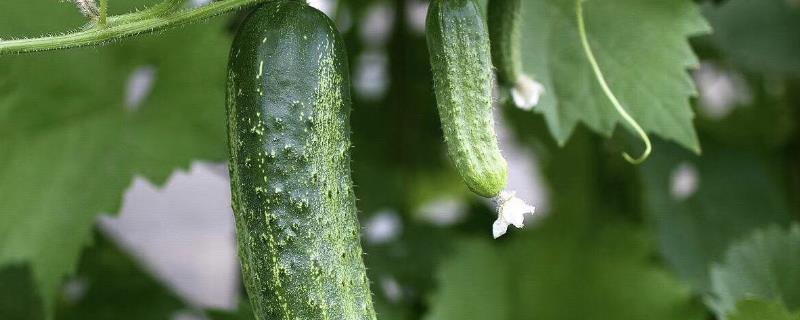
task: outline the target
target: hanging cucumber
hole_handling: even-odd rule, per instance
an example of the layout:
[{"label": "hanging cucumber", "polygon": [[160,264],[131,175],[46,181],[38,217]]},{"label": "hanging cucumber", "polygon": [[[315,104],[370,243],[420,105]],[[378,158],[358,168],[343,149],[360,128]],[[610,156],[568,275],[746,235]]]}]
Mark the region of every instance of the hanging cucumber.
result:
[{"label": "hanging cucumber", "polygon": [[376,319],[363,261],[350,168],[349,114],[351,106],[348,70],[344,45],[332,22],[324,14],[300,1],[276,0],[260,6],[244,21],[233,43],[228,72],[227,105],[231,184],[238,245],[245,285],[256,317],[263,320],[326,319]]},{"label": "hanging cucumber", "polygon": [[520,43],[521,0],[488,0],[487,21],[489,32],[491,46],[492,60],[496,69],[497,79],[500,84],[506,86],[513,86],[518,80],[522,72],[522,67],[519,47]]},{"label": "hanging cucumber", "polygon": [[522,18],[522,7],[521,0],[488,0],[488,25],[492,57],[492,61],[496,69],[498,83],[504,90],[509,90],[515,104],[519,107],[527,110],[535,106],[544,90],[543,86],[526,75],[522,71],[522,64],[520,54],[520,38]]},{"label": "hanging cucumber", "polygon": [[498,206],[498,218],[493,228],[495,238],[505,233],[508,224],[522,227],[522,214],[534,211],[532,207],[514,197],[512,193],[504,191],[508,177],[507,164],[499,149],[492,112],[492,69],[488,34],[478,5],[473,0],[432,0],[428,10],[426,32],[434,81],[434,90],[448,152],[456,168],[470,190],[481,196],[495,199]]}]

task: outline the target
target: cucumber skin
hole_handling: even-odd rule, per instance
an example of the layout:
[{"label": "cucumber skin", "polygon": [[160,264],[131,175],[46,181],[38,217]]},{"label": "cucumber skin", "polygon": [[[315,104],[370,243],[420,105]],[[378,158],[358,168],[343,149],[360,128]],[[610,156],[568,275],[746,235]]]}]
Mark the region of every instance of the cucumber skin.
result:
[{"label": "cucumber skin", "polygon": [[448,153],[456,168],[470,190],[484,197],[495,197],[505,188],[508,176],[506,162],[499,149],[494,127],[492,108],[492,68],[490,54],[489,39],[479,6],[473,0],[432,0],[429,7],[426,25],[426,34],[432,69],[436,99]]},{"label": "cucumber skin", "polygon": [[516,84],[519,77],[522,72],[522,67],[520,53],[520,27],[522,16],[522,9],[521,0],[488,0],[487,18],[491,48],[492,60],[495,67],[498,81],[502,85],[508,87],[512,87]]},{"label": "cucumber skin", "polygon": [[232,45],[228,72],[227,105],[232,201],[235,214],[238,248],[245,284],[255,317],[264,320],[295,319],[376,319],[363,260],[350,168],[350,133],[349,118],[351,105],[347,59],[343,41],[328,17],[302,2],[275,0],[262,5],[244,21]]}]

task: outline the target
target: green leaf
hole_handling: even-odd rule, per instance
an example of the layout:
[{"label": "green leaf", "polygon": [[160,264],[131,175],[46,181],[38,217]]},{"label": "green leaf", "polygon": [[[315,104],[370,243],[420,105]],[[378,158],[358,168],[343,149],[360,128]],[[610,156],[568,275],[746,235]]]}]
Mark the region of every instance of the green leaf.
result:
[{"label": "green leaf", "polygon": [[689,290],[675,281],[665,272],[650,262],[648,256],[651,252],[644,233],[625,224],[607,224],[591,229],[582,228],[573,232],[551,226],[525,234],[513,234],[515,238],[506,247],[494,245],[487,239],[464,242],[455,258],[447,262],[439,272],[440,288],[432,302],[432,309],[427,319],[432,320],[465,319],[506,319],[510,320],[541,319],[703,319],[701,310],[691,303]]},{"label": "green leaf", "polygon": [[[791,115],[795,107],[790,94],[795,91],[789,88],[784,92],[778,93],[774,92],[774,83],[753,77],[748,77],[747,84],[753,95],[753,101],[751,105],[732,106],[733,110],[721,120],[708,117],[700,117],[696,125],[703,133],[704,144],[709,144],[709,138],[728,147],[764,154],[770,154],[786,147],[793,139],[798,123]],[[711,106],[703,106],[707,108],[714,108]]]},{"label": "green leaf", "polygon": [[239,308],[234,312],[227,311],[221,310],[208,310],[207,314],[210,320],[253,320],[255,319],[253,315],[249,304],[245,296],[240,302]]},{"label": "green leaf", "polygon": [[723,5],[714,7],[709,6],[705,12],[715,31],[710,39],[722,49],[724,53],[736,63],[755,71],[765,71],[779,73],[800,72],[800,35],[800,7],[785,0],[763,0],[759,1],[739,0],[730,0]]},{"label": "green leaf", "polygon": [[769,303],[759,300],[742,300],[737,303],[735,312],[728,316],[728,320],[800,320],[800,313],[792,314],[783,306],[777,303]]},{"label": "green leaf", "polygon": [[[56,302],[55,319],[62,320],[79,319],[84,320],[127,319],[170,319],[175,312],[189,307],[172,292],[140,267],[138,263],[107,238],[95,232],[93,237],[95,245],[83,251],[76,274],[65,288],[59,292]],[[40,320],[45,318],[41,299],[36,291],[29,265],[13,265],[0,268],[0,319],[9,320]]]},{"label": "green leaf", "polygon": [[788,230],[775,227],[759,230],[746,239],[731,246],[726,253],[724,261],[713,266],[711,270],[712,296],[709,300],[709,305],[721,316],[731,312],[735,309],[738,301],[745,299],[758,299],[781,304],[789,310],[800,310],[800,225],[795,225]]},{"label": "green leaf", "polygon": [[[193,159],[222,160],[225,155],[224,112],[224,82],[228,42],[221,23],[206,23],[159,36],[98,49],[94,48],[36,55],[0,57],[0,124],[0,195],[0,266],[12,263],[29,263],[36,286],[48,310],[64,277],[73,272],[81,249],[91,243],[91,229],[99,212],[116,213],[124,192],[135,174],[161,184],[175,168],[187,167]],[[151,94],[137,107],[127,106],[124,98],[129,75],[142,66],[152,66],[157,74]],[[5,2],[0,7],[3,16],[24,16],[29,9],[26,5],[16,7]]]},{"label": "green leaf", "polygon": [[[700,147],[692,122],[694,116],[688,100],[697,92],[686,69],[697,65],[697,60],[685,37],[707,32],[709,28],[692,0],[661,0],[655,1],[633,0],[601,1],[586,1],[584,7],[589,41],[611,88],[626,109],[646,131],[676,142],[689,149],[699,153]],[[535,111],[544,114],[551,134],[563,145],[580,122],[595,131],[610,137],[616,125],[623,120],[604,94],[596,81],[582,49],[578,35],[574,0],[528,0],[523,3],[524,14],[522,48],[525,71],[544,85],[546,91]]]},{"label": "green leaf", "polygon": [[74,288],[73,297],[63,296],[58,306],[56,320],[95,320],[112,319],[127,320],[150,319],[170,319],[178,311],[188,308],[186,304],[167,288],[144,270],[129,256],[107,238],[97,235],[94,246],[84,251],[77,273],[73,280]]},{"label": "green leaf", "polygon": [[540,225],[513,231],[497,242],[486,237],[462,242],[454,258],[444,263],[438,273],[439,291],[433,298],[428,320],[471,319],[525,320],[530,319],[615,319],[703,319],[702,307],[693,301],[689,289],[678,282],[651,259],[654,249],[645,228],[628,220],[625,214],[629,205],[623,181],[617,180],[606,186],[606,178],[622,160],[615,158],[613,163],[604,163],[596,141],[585,134],[580,134],[545,163],[551,188],[554,192],[554,208]]},{"label": "green leaf", "polygon": [[[427,45],[424,35],[412,32],[404,19],[392,19],[393,23],[386,45],[386,80],[388,84],[384,98],[377,100],[363,99],[358,92],[353,92],[354,106],[351,118],[353,149],[353,175],[359,210],[369,214],[375,211],[391,207],[408,212],[434,198],[446,194],[458,199],[472,195],[446,155],[439,118],[432,89],[432,82]],[[374,44],[357,35],[372,32],[370,23],[355,24],[345,37],[350,54],[350,62],[355,74],[364,67],[358,67],[366,57],[376,54],[372,50]],[[354,17],[363,16],[375,8],[367,3],[348,2]],[[352,82],[357,83],[359,78],[355,75]]]},{"label": "green leaf", "polygon": [[8,265],[0,268],[0,319],[7,320],[38,320],[44,318],[40,297],[32,284],[32,277],[29,266],[20,264],[21,265]]},{"label": "green leaf", "polygon": [[[773,224],[787,225],[791,220],[791,215],[787,208],[777,181],[770,176],[770,163],[754,154],[724,148],[708,143],[703,156],[695,156],[670,144],[660,143],[655,145],[660,150],[641,166],[641,173],[646,213],[654,225],[662,255],[677,274],[701,292],[709,291],[708,265],[713,262],[719,261],[731,242],[749,234],[757,228]],[[696,174],[696,191],[682,196],[673,193],[672,182],[682,174]]]},{"label": "green leaf", "polygon": [[430,303],[433,307],[426,319],[431,320],[464,319],[512,319],[511,290],[507,287],[510,283],[509,273],[511,269],[507,265],[497,249],[486,241],[474,240],[462,241],[456,250],[458,254],[446,262],[438,272],[441,287]]},{"label": "green leaf", "polygon": [[[400,219],[401,233],[396,240],[385,243],[376,243],[364,242],[365,258],[369,279],[372,283],[373,298],[379,319],[384,320],[403,320],[420,319],[423,311],[418,308],[424,304],[424,300],[435,284],[435,280],[433,272],[439,264],[452,250],[453,243],[455,238],[452,230],[441,228],[435,228],[416,221],[407,214],[400,213]],[[485,211],[471,210],[468,214],[473,217],[490,217]],[[486,226],[491,221],[481,221],[482,226]],[[481,229],[481,233],[486,233],[485,229]],[[360,221],[368,221],[368,218]]]}]

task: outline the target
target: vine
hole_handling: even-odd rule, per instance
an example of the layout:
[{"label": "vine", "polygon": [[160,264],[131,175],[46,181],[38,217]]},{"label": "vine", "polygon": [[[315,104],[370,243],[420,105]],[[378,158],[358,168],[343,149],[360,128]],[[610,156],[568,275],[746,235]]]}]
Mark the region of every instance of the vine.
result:
[{"label": "vine", "polygon": [[[214,2],[197,8],[185,9],[179,8],[184,4],[185,0],[166,0],[142,11],[114,16],[107,16],[108,5],[107,0],[100,0],[100,8],[98,9],[96,23],[94,19],[80,30],[62,35],[6,40],[0,40],[0,55],[29,53],[100,45],[105,44],[129,37],[153,33],[199,21],[244,7],[267,1],[268,0],[227,0]],[[82,11],[89,16],[85,10],[84,1],[79,1],[78,4]]]}]

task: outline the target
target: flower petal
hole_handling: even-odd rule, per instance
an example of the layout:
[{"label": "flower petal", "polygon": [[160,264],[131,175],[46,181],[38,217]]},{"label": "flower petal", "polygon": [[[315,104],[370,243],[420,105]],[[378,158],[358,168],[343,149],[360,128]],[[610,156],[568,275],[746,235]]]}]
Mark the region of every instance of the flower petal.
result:
[{"label": "flower petal", "polygon": [[544,93],[544,86],[524,74],[518,80],[517,84],[512,88],[511,93],[515,105],[521,109],[528,111],[538,104],[540,98]]},{"label": "flower petal", "polygon": [[502,219],[503,218],[499,218],[493,223],[492,230],[494,239],[496,239],[503,235],[507,232],[507,229],[509,224]]},{"label": "flower petal", "polygon": [[495,199],[497,206],[498,217],[493,226],[493,233],[496,239],[497,238],[505,233],[509,224],[513,224],[515,227],[520,228],[524,227],[524,215],[527,213],[533,214],[535,210],[535,207],[529,205],[522,200],[516,197],[514,192],[502,191]]}]

